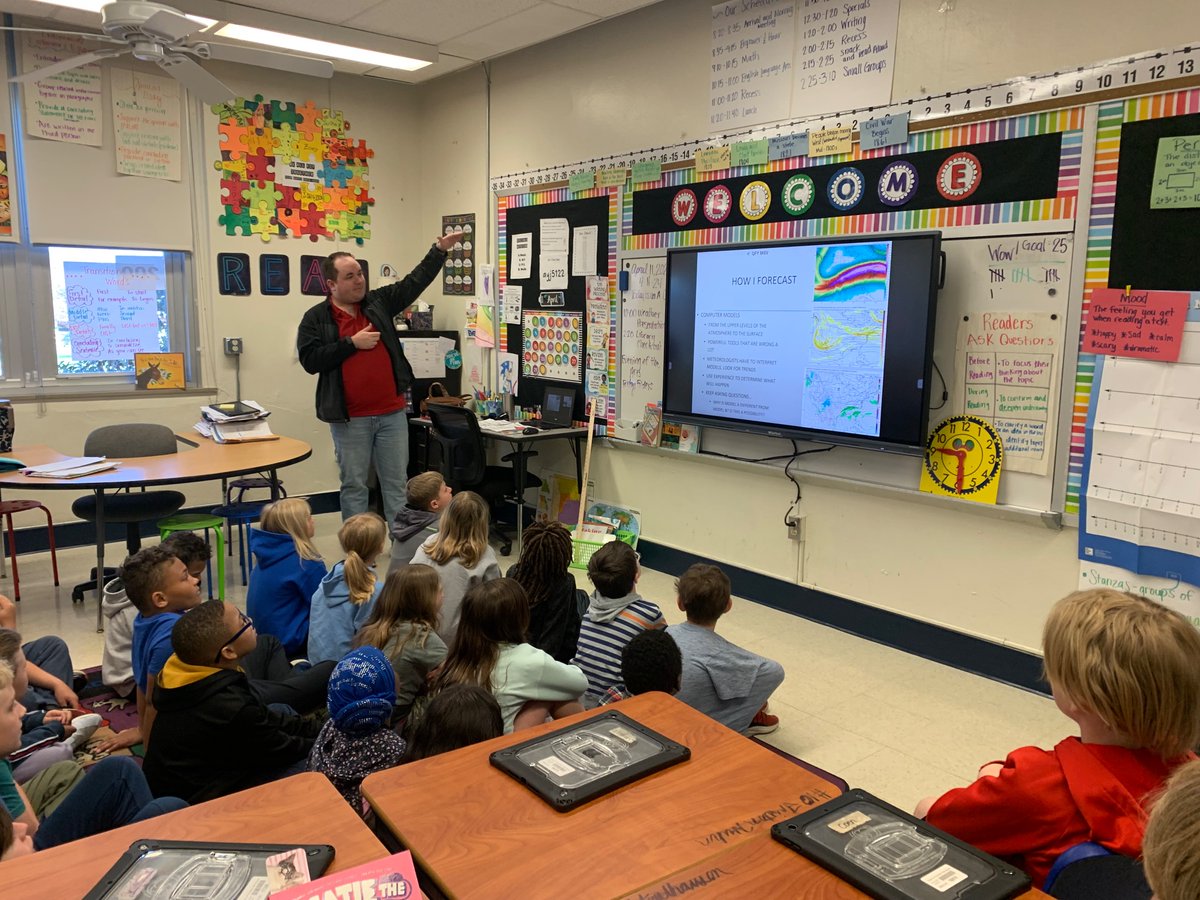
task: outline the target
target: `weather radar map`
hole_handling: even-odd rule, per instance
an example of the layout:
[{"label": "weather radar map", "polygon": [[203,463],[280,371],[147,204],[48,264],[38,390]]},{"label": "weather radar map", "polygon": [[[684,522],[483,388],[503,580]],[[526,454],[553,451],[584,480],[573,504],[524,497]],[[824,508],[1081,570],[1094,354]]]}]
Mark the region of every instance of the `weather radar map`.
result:
[{"label": "weather radar map", "polygon": [[815,260],[812,339],[802,394],[801,423],[806,427],[872,436],[879,435],[890,260],[890,243],[859,243],[818,248]]}]

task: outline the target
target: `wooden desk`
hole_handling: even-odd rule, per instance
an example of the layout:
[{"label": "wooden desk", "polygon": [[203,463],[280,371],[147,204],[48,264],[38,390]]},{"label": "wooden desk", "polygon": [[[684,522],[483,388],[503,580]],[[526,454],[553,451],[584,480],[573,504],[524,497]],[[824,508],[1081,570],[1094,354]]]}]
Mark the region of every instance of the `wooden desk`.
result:
[{"label": "wooden desk", "polygon": [[293,844],[332,844],[336,854],[329,871],[336,871],[388,856],[388,852],[323,775],[308,772],[96,836],[0,863],[0,883],[6,898],[83,897],[134,841],[144,839]]},{"label": "wooden desk", "polygon": [[[105,540],[104,497],[106,491],[212,480],[258,472],[268,472],[272,485],[272,499],[276,499],[277,469],[300,462],[311,456],[312,448],[305,442],[285,437],[270,441],[220,444],[198,435],[188,435],[188,446],[177,453],[120,459],[121,465],[117,468],[74,479],[52,479],[31,477],[16,471],[0,474],[0,489],[91,491],[96,495],[96,543],[98,572],[103,572]],[[11,455],[29,467],[55,462],[70,457],[44,445],[16,446]],[[97,630],[102,632],[102,614],[99,607],[103,579],[99,577],[96,591],[97,605]]]},{"label": "wooden desk", "polygon": [[[772,839],[767,830],[731,848],[714,854],[699,862],[672,872],[622,896],[621,900],[661,900],[701,890],[715,897],[785,897],[800,900],[868,900],[869,896],[842,880],[837,876]],[[1016,900],[1036,900],[1049,896],[1032,888]]]},{"label": "wooden desk", "polygon": [[[839,788],[719,724],[664,693],[652,693],[622,701],[618,708],[625,714],[691,749],[692,759],[636,782],[568,813],[557,813],[522,785],[489,764],[489,753],[562,726],[556,722],[369,776],[363,783],[363,794],[442,892],[457,896],[529,896],[612,897],[634,889],[678,868],[692,865],[769,829],[771,825],[839,794]],[[571,719],[591,718],[604,710],[592,710]]]}]

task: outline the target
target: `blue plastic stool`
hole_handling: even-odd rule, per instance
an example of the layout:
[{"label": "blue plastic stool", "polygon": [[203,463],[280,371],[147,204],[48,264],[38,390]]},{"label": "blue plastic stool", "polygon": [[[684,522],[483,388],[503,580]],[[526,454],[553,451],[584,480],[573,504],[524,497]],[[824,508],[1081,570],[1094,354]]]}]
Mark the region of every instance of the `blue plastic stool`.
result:
[{"label": "blue plastic stool", "polygon": [[[219,516],[199,514],[178,514],[159,520],[156,524],[160,534],[160,539],[165,539],[174,532],[203,530],[207,542],[210,528],[215,534],[215,552],[217,563],[218,599],[225,600],[225,571],[224,540],[222,533],[223,519]],[[208,598],[213,599],[212,559],[206,565],[208,580]]]},{"label": "blue plastic stool", "polygon": [[228,523],[230,527],[236,526],[238,534],[239,558],[244,586],[248,585],[248,575],[247,560],[248,556],[246,527],[260,516],[263,508],[267,505],[269,501],[257,501],[244,503],[233,503],[214,508],[211,512],[213,517],[218,517]]}]

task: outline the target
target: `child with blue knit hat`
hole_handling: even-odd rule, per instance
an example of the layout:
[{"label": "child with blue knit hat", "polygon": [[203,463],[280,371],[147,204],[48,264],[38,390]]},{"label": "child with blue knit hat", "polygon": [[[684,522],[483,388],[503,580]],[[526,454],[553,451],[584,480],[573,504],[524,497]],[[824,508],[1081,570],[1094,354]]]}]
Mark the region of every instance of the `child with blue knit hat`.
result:
[{"label": "child with blue knit hat", "polygon": [[370,811],[360,792],[361,782],[368,774],[400,764],[405,750],[405,742],[389,725],[396,697],[395,674],[388,657],[375,647],[361,647],[350,652],[334,668],[328,683],[329,720],[325,723],[310,752],[309,770],[324,773],[350,805],[366,820]]}]

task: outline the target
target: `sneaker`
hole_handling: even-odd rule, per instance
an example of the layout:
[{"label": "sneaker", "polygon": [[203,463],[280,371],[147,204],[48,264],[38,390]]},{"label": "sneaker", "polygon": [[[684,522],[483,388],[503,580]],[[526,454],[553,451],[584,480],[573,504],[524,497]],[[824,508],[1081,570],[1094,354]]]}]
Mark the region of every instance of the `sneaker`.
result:
[{"label": "sneaker", "polygon": [[747,735],[760,735],[772,733],[778,729],[780,721],[778,716],[768,713],[765,706],[756,713],[749,726],[742,732]]},{"label": "sneaker", "polygon": [[302,658],[297,658],[290,661],[290,666],[297,671],[305,671],[312,668],[312,663],[306,658],[300,657]]},{"label": "sneaker", "polygon": [[75,670],[73,674],[72,688],[77,695],[86,688],[89,682],[88,675],[81,671]]},{"label": "sneaker", "polygon": [[71,724],[75,729],[74,733],[64,741],[74,753],[83,747],[102,723],[102,717],[94,712],[73,717]]}]

